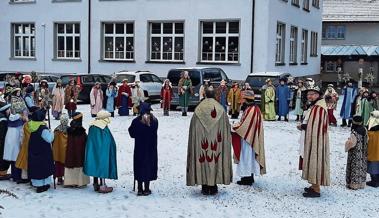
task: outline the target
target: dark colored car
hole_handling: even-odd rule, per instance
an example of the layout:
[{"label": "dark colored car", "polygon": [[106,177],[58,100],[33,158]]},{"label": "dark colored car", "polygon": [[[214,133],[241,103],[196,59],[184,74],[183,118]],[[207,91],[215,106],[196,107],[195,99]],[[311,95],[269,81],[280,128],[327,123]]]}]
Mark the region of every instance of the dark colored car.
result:
[{"label": "dark colored car", "polygon": [[190,79],[191,79],[194,93],[194,95],[190,96],[189,103],[189,107],[195,108],[200,101],[199,94],[199,90],[204,80],[210,80],[210,84],[215,88],[219,86],[221,81],[224,80],[230,85],[231,81],[223,70],[219,68],[207,67],[202,68],[196,67],[198,68],[181,68],[173,69],[169,71],[167,77],[172,84],[173,90],[174,95],[171,103],[172,109],[176,109],[179,104],[178,85],[182,71],[188,71]]},{"label": "dark colored car", "polygon": [[94,83],[99,82],[101,83],[101,87],[104,93],[105,93],[106,90],[109,83],[112,79],[112,77],[108,75],[94,74],[88,74],[84,75],[61,75],[62,85],[66,86],[69,82],[73,78],[80,87],[80,91],[78,99],[79,102],[88,103],[90,102],[90,94],[92,87],[96,84]]}]

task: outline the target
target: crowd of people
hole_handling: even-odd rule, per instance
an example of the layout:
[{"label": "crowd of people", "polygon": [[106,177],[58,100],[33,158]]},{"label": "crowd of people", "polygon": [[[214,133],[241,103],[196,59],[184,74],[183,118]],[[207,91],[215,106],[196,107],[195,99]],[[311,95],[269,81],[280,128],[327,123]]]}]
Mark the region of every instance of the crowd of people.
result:
[{"label": "crowd of people", "polygon": [[[38,90],[35,90],[31,77],[27,75],[18,82],[8,83],[4,97],[0,102],[0,180],[11,180],[17,183],[29,183],[40,193],[48,190],[52,182],[65,187],[86,187],[89,183],[92,176],[94,191],[101,193],[110,193],[114,189],[106,184],[106,179],[118,180],[117,165],[117,149],[116,142],[108,126],[117,109],[119,116],[129,116],[130,108],[134,117],[128,130],[130,137],[135,139],[134,158],[133,167],[138,196],[151,195],[150,182],[157,179],[158,165],[158,120],[152,113],[151,105],[145,102],[144,92],[138,80],[131,87],[127,80],[122,80],[122,85],[118,88],[115,81],[111,81],[104,92],[100,83],[96,83],[90,93],[90,112],[93,119],[87,131],[82,125],[83,113],[77,111],[77,104],[80,88],[73,79],[65,87],[59,79],[50,93],[47,81],[39,81]],[[321,186],[331,185],[330,176],[329,126],[338,124],[333,112],[337,109],[338,95],[333,86],[329,85],[324,94],[311,78],[304,81],[298,80],[296,85],[290,84],[283,78],[276,88],[269,78],[262,88],[261,105],[256,104],[255,94],[248,83],[243,85],[242,90],[236,82],[229,88],[225,80],[217,87],[213,87],[209,80],[205,80],[198,94],[200,102],[195,109],[190,123],[187,155],[186,184],[190,186],[201,185],[203,195],[215,195],[218,191],[218,184],[229,185],[233,180],[232,163],[237,164],[236,171],[239,185],[252,185],[255,180],[254,176],[267,174],[266,167],[264,133],[264,121],[289,121],[289,110],[293,107],[300,136],[299,145],[299,168],[302,172],[302,179],[307,180],[311,187],[304,188],[303,196],[312,198],[321,196]],[[379,187],[379,121],[378,100],[375,93],[362,88],[357,91],[351,80],[343,90],[344,98],[341,112],[342,126],[351,126],[351,134],[344,145],[348,156],[346,170],[346,186],[351,189],[360,189],[366,186]],[[178,94],[183,116],[187,116],[190,98],[195,93],[188,72],[184,71],[178,83]],[[174,91],[171,83],[167,78],[161,88],[161,105],[164,116],[169,116]],[[54,118],[61,122],[54,130],[46,122],[49,118],[50,110]],[[366,183],[367,172],[371,175],[371,181]],[[242,115],[239,121],[232,124],[229,119],[238,119]]]}]

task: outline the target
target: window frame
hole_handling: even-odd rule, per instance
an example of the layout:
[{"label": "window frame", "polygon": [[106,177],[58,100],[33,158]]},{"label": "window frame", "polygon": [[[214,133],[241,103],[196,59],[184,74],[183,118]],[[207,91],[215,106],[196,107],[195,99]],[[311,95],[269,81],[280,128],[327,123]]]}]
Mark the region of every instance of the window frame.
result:
[{"label": "window frame", "polygon": [[298,53],[298,27],[296,26],[291,26],[290,29],[290,50],[289,61],[290,65],[297,65]]},{"label": "window frame", "polygon": [[318,55],[318,32],[311,31],[311,50],[310,57],[317,57]]},{"label": "window frame", "polygon": [[[15,59],[35,59],[36,57],[36,27],[34,22],[27,23],[27,22],[18,22],[14,23],[11,23],[11,57]],[[16,49],[16,38],[20,37],[21,38],[21,42],[19,46],[20,47],[20,51],[19,51],[21,55],[15,55],[17,54]],[[27,38],[29,46],[28,47],[28,55],[24,55],[24,38]],[[22,33],[16,33],[16,27],[17,25],[21,25]],[[24,26],[29,26],[30,33],[24,33]],[[34,44],[32,43],[33,39],[34,37]],[[33,50],[32,46],[33,44],[34,46],[34,50]]]},{"label": "window frame", "polygon": [[308,60],[308,45],[309,31],[306,29],[302,29],[302,33],[301,48],[302,55],[301,58],[301,64],[307,64]]},{"label": "window frame", "polygon": [[[55,45],[54,48],[54,58],[57,60],[80,60],[81,58],[81,23],[79,22],[54,22]],[[68,57],[67,54],[67,39],[68,37],[72,37],[72,49],[71,51],[73,55],[72,57]],[[64,39],[64,50],[59,51],[59,37],[63,37]],[[75,38],[79,36],[79,51],[78,49],[79,54],[77,58],[76,56],[76,52],[75,47],[76,49]],[[58,33],[58,25],[64,25],[64,33]],[[73,33],[67,33],[67,25],[71,25],[69,24],[73,25],[72,32]],[[78,25],[79,29],[79,33],[76,33],[76,25]],[[64,56],[63,57],[59,56],[59,52],[63,52]]]},{"label": "window frame", "polygon": [[[110,21],[102,21],[101,24],[101,60],[105,61],[128,62],[134,62],[135,60],[135,22],[133,21],[116,21],[118,22]],[[116,43],[115,45],[116,38],[123,38],[124,42],[124,50],[121,52],[124,52],[124,58],[116,58]],[[106,57],[106,45],[105,41],[107,37],[112,37],[112,43],[113,41],[112,50],[112,54],[113,54],[112,58]],[[116,33],[116,25],[119,24],[123,24],[124,26],[124,32],[125,33],[121,34]],[[133,43],[132,44],[132,51],[128,51],[126,46],[127,42],[127,38],[132,38]],[[106,29],[105,25],[109,24],[113,24],[113,33],[106,33]],[[129,25],[132,24],[133,26],[133,34],[127,33],[127,25]],[[130,53],[132,58],[126,58],[128,52]]]},{"label": "window frame", "polygon": [[[185,59],[185,20],[152,20],[148,22],[148,58],[147,62],[166,63],[172,63],[170,62],[179,63],[184,63]],[[169,38],[167,37],[172,37],[171,55],[171,59],[163,59],[164,53],[170,54],[168,52],[164,52],[164,38]],[[160,59],[152,59],[153,45],[153,38],[160,38],[160,48],[159,53]],[[183,44],[182,42],[182,47],[180,52],[175,51],[175,42],[177,38],[182,38]],[[172,24],[172,33],[164,33],[164,24]],[[177,23],[183,24],[183,33],[175,33]],[[153,33],[153,24],[160,24],[160,33]],[[176,52],[179,56],[179,59],[175,59]],[[154,52],[157,53],[159,52]]]},{"label": "window frame", "polygon": [[[278,20],[276,27],[276,37],[275,50],[276,48],[275,57],[275,64],[278,65],[284,65],[285,63],[285,54],[286,28],[286,23],[279,21]],[[279,27],[281,27],[280,30],[279,32]],[[280,35],[278,34],[281,33]]]},{"label": "window frame", "polygon": [[[241,43],[240,45],[241,35],[241,19],[233,19],[217,20],[213,19],[211,20],[200,20],[199,27],[200,32],[199,35],[200,36],[199,43],[199,63],[210,64],[214,63],[223,64],[240,64],[240,51]],[[225,38],[225,60],[216,60],[216,38]],[[229,46],[230,46],[229,42],[230,38],[238,38],[238,46],[236,52],[229,52]],[[204,45],[203,40],[205,38],[212,38],[212,47],[211,45],[212,52],[203,52]],[[225,29],[225,33],[217,33],[217,23],[226,23]],[[212,33],[204,33],[204,23],[212,23],[212,29],[213,27]],[[238,33],[230,33],[230,23],[238,23]],[[203,53],[211,53],[211,60],[207,59],[203,59]],[[229,55],[231,54],[233,60],[229,61]],[[237,57],[237,61],[234,61],[236,55]]]}]

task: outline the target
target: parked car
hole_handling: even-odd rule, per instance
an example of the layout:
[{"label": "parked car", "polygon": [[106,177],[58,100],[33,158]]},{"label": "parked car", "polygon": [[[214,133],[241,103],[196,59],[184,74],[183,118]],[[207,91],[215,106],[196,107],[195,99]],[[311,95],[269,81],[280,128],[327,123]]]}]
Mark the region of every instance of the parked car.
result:
[{"label": "parked car", "polygon": [[94,74],[85,74],[81,75],[61,75],[62,85],[65,86],[68,84],[71,79],[75,79],[76,83],[80,86],[80,92],[78,98],[78,102],[89,103],[90,101],[90,93],[92,88],[95,84],[96,82],[100,82],[102,90],[105,92],[109,83],[112,79],[112,77],[108,75]]},{"label": "parked car", "polygon": [[223,70],[219,68],[207,67],[197,67],[193,68],[182,68],[172,69],[168,72],[167,77],[170,81],[172,83],[174,95],[171,103],[173,111],[179,104],[178,85],[182,71],[188,71],[189,75],[191,79],[194,93],[194,95],[190,96],[189,107],[196,107],[199,102],[199,90],[204,80],[210,80],[210,84],[216,89],[220,84],[221,80],[225,80],[230,86],[231,81]]},{"label": "parked car", "polygon": [[266,84],[266,80],[270,78],[273,82],[273,85],[276,86],[279,84],[279,80],[282,78],[286,78],[286,79],[292,75],[288,73],[278,72],[259,72],[255,73],[252,73],[248,75],[245,81],[245,83],[249,83],[255,94],[255,99],[256,103],[261,101],[261,97],[262,87]]},{"label": "parked car", "polygon": [[121,72],[115,74],[116,79],[119,87],[124,79],[128,79],[128,85],[132,87],[133,86],[134,86],[135,81],[140,81],[140,85],[143,90],[144,90],[144,94],[147,99],[152,102],[153,101],[160,100],[160,96],[161,88],[163,83],[161,79],[156,75],[153,73],[149,71],[119,71]]}]

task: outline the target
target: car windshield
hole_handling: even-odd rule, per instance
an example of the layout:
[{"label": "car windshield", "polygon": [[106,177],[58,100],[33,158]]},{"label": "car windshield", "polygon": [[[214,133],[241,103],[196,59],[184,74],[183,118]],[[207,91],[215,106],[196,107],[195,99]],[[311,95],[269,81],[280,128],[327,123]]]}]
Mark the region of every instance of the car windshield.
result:
[{"label": "car windshield", "polygon": [[134,75],[120,74],[116,76],[116,78],[118,83],[122,83],[123,80],[126,79],[128,80],[128,83],[134,83],[135,81],[135,77]]},{"label": "car windshield", "polygon": [[248,76],[246,80],[246,83],[249,83],[251,87],[257,88],[261,88],[264,84],[265,85],[267,79],[269,79],[273,80],[273,84],[276,85],[277,85],[278,81],[278,77],[268,76]]},{"label": "car windshield", "polygon": [[[171,70],[168,74],[168,78],[172,84],[173,86],[177,86],[179,82],[181,73],[184,71],[180,70]],[[194,86],[196,86],[200,84],[200,72],[196,70],[186,70],[189,72],[189,76],[191,79],[193,87]]]}]

